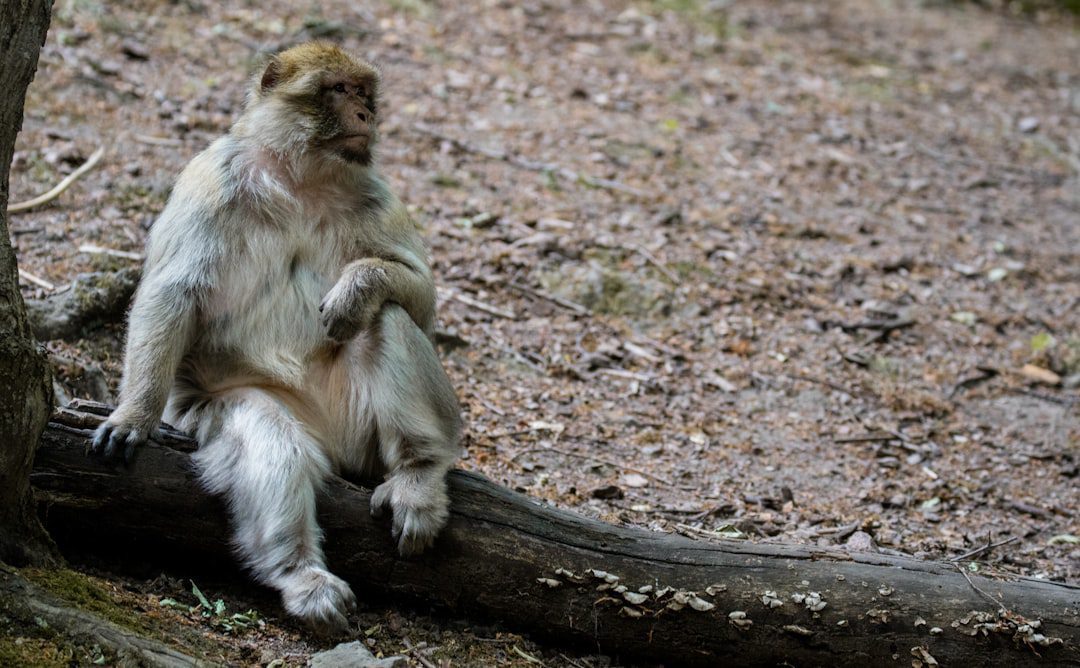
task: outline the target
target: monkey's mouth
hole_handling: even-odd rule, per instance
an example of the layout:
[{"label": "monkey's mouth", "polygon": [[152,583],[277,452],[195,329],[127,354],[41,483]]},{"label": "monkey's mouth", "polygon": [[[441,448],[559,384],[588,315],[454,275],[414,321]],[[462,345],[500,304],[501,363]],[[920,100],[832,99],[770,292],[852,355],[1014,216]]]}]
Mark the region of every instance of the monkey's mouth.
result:
[{"label": "monkey's mouth", "polygon": [[338,155],[351,162],[368,163],[371,157],[370,148],[372,139],[371,135],[366,133],[356,133],[338,137],[334,142],[334,146]]},{"label": "monkey's mouth", "polygon": [[364,133],[353,133],[342,135],[337,138],[337,143],[345,144],[353,146],[367,146],[371,140],[371,134],[366,132]]}]

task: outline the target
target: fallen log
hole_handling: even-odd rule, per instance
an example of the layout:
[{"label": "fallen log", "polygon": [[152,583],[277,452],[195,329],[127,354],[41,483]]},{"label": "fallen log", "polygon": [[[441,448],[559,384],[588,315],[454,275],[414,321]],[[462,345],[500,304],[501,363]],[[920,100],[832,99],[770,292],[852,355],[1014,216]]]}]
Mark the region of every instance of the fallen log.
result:
[{"label": "fallen log", "polygon": [[[1026,578],[1001,580],[966,574],[956,565],[810,546],[756,544],[744,541],[705,543],[678,536],[610,525],[550,507],[465,471],[451,473],[452,519],[433,552],[408,561],[397,556],[388,527],[368,514],[370,491],[335,477],[320,500],[320,521],[326,532],[326,551],[333,570],[350,582],[361,598],[371,593],[425,600],[459,615],[493,620],[567,644],[585,645],[628,661],[661,661],[668,665],[886,665],[1080,665],[1080,587]],[[141,555],[195,554],[202,558],[227,558],[226,519],[220,503],[203,493],[195,483],[188,454],[196,444],[170,429],[143,450],[127,471],[84,455],[89,435],[107,408],[85,404],[56,412],[42,439],[32,476],[47,526],[60,543],[86,550],[138,550]]]},{"label": "fallen log", "polygon": [[102,272],[78,275],[71,283],[68,289],[51,295],[43,299],[31,299],[26,302],[28,315],[35,338],[44,341],[58,339],[76,338],[87,330],[103,324],[121,320],[138,284],[140,269],[127,268],[114,272]]}]

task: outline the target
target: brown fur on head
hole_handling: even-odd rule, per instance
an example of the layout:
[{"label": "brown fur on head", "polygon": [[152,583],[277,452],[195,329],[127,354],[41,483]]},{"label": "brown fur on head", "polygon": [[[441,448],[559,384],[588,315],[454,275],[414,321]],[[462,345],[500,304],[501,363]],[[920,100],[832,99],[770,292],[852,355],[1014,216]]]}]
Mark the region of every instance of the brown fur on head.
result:
[{"label": "brown fur on head", "polygon": [[[254,121],[259,126],[266,122],[284,124],[288,133],[288,141],[269,140],[270,148],[286,151],[298,142],[305,144],[302,148],[326,151],[330,155],[351,163],[370,164],[377,139],[380,77],[379,70],[369,63],[352,57],[335,45],[325,42],[312,42],[293,47],[271,57],[261,73],[254,80],[248,106],[249,113],[268,106],[273,112],[271,118]],[[256,128],[256,132],[269,136],[262,128]]]}]

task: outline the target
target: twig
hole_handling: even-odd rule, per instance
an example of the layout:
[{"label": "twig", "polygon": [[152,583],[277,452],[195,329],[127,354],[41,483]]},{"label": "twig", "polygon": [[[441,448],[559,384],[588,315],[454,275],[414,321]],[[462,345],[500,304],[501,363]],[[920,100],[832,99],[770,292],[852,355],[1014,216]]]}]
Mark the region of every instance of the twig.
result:
[{"label": "twig", "polygon": [[511,289],[549,301],[557,305],[580,315],[586,315],[590,314],[590,310],[586,307],[572,301],[516,282],[507,284]]},{"label": "twig", "polygon": [[838,444],[849,443],[872,442],[883,442],[903,439],[892,433],[886,433],[882,434],[867,434],[858,436],[841,438],[834,438],[833,442]]},{"label": "twig", "polygon": [[980,555],[983,553],[998,547],[1014,542],[1020,538],[1017,536],[1013,536],[997,543],[992,543],[988,541],[986,545],[976,548],[956,557],[949,559],[950,562],[955,562],[962,561],[969,558]]},{"label": "twig", "polygon": [[490,314],[499,317],[512,320],[516,320],[518,317],[514,312],[502,309],[479,300],[464,294],[456,290],[445,288],[439,288],[438,292],[443,299],[454,299],[460,302],[476,309]]},{"label": "twig", "polygon": [[559,656],[570,665],[576,668],[587,668],[586,666],[578,662],[566,655],[560,652]]},{"label": "twig", "polygon": [[682,282],[677,275],[673,272],[661,261],[653,255],[650,251],[640,244],[630,244],[628,247],[641,255],[672,283],[678,285]]},{"label": "twig", "polygon": [[616,507],[627,512],[650,514],[688,515],[690,520],[698,520],[720,511],[716,508],[705,509],[697,508],[686,508],[682,509],[678,508],[663,507],[659,508],[638,509],[622,504],[611,503]]},{"label": "twig", "polygon": [[802,374],[784,374],[790,379],[803,381],[822,385],[836,391],[844,393],[850,396],[858,396],[858,394],[850,388],[834,382]]},{"label": "twig", "polygon": [[977,367],[978,374],[960,379],[949,392],[947,396],[951,399],[957,395],[960,391],[971,389],[999,375],[999,371],[991,367],[983,367]]},{"label": "twig", "polygon": [[855,331],[861,329],[869,329],[887,332],[898,329],[909,327],[915,324],[915,320],[910,318],[894,318],[887,320],[871,320],[848,324],[841,323],[840,327],[846,331]]},{"label": "twig", "polygon": [[447,135],[423,123],[417,123],[410,126],[417,132],[446,142],[462,151],[506,162],[516,167],[536,172],[553,174],[571,182],[582,183],[588,186],[620,192],[642,198],[650,199],[654,197],[653,193],[612,180],[588,176],[559,165],[531,160],[499,149],[491,149],[477,146]]},{"label": "twig", "polygon": [[650,362],[657,363],[663,360],[642,346],[628,340],[624,340],[622,346],[625,350],[633,356],[642,358]]},{"label": "twig", "polygon": [[92,244],[84,244],[79,246],[78,251],[84,253],[108,255],[114,257],[138,261],[142,261],[144,258],[143,254],[133,252],[114,249],[99,246]]},{"label": "twig", "polygon": [[537,447],[523,450],[516,453],[510,458],[509,462],[516,462],[517,459],[524,455],[537,452],[553,452],[570,457],[603,464],[615,468],[637,473],[649,478],[661,484],[674,487],[673,483],[643,469],[628,466],[624,463],[617,462],[592,455],[585,455],[571,451],[555,447]]},{"label": "twig", "polygon": [[55,291],[56,287],[55,284],[34,275],[20,268],[18,270],[18,275],[25,280],[49,291]]},{"label": "twig", "polygon": [[1011,387],[1008,391],[1012,393],[1027,395],[1037,399],[1053,403],[1067,407],[1071,407],[1080,403],[1080,399],[1070,396],[1057,396],[1020,387]]},{"label": "twig", "polygon": [[1044,178],[1048,173],[1038,169],[978,158],[968,158],[963,156],[951,154],[934,149],[924,144],[918,144],[917,149],[928,156],[944,162],[956,163],[979,168],[990,167],[1015,174],[1019,174],[1032,178]]},{"label": "twig", "polygon": [[516,645],[511,648],[514,652],[530,663],[537,664],[535,665],[545,666],[544,662],[537,658],[527,653],[522,650]]},{"label": "twig", "polygon": [[8,214],[23,212],[49,202],[57,198],[76,180],[95,166],[104,155],[105,147],[99,147],[82,165],[66,177],[52,189],[45,193],[30,200],[9,205],[7,209]]},{"label": "twig", "polygon": [[644,383],[655,384],[657,380],[652,376],[615,367],[604,367],[596,370],[596,374],[606,375],[627,380],[632,380]]},{"label": "twig", "polygon": [[415,647],[407,638],[401,638],[406,649],[406,652],[415,658],[426,668],[439,668],[428,659],[421,653],[419,648]]},{"label": "twig", "polygon": [[1040,519],[1047,520],[1052,519],[1053,516],[1051,512],[1037,506],[1018,500],[1011,500],[1009,503],[1009,508],[1032,516]]},{"label": "twig", "polygon": [[150,145],[160,146],[177,147],[183,146],[184,142],[177,138],[160,137],[138,134],[133,135],[133,139],[138,142]]},{"label": "twig", "polygon": [[978,593],[997,606],[998,606],[1000,611],[1008,612],[1008,610],[1003,603],[986,592],[974,584],[974,583],[965,570],[959,563],[954,563],[957,569],[963,576],[970,586]]},{"label": "twig", "polygon": [[[681,523],[676,523],[676,529],[681,530],[686,535],[692,534],[716,539],[729,540],[734,538],[730,533],[726,533],[716,530],[710,530]],[[736,529],[741,535],[746,536],[745,532]]]}]

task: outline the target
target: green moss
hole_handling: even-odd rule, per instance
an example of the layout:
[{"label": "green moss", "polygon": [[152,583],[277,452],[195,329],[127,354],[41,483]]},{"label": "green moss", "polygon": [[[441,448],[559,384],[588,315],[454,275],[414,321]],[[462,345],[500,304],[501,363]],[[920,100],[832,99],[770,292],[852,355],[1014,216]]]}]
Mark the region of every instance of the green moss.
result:
[{"label": "green moss", "polygon": [[711,33],[721,39],[731,37],[733,33],[727,12],[716,4],[702,0],[652,0],[646,3],[646,9],[654,13],[670,11],[683,17],[699,28]]},{"label": "green moss", "polygon": [[70,648],[60,646],[47,639],[37,638],[0,636],[0,666],[18,666],[22,668],[65,668],[71,665],[78,665],[75,660],[74,653]]},{"label": "green moss", "polygon": [[562,268],[542,274],[540,281],[545,289],[581,304],[599,314],[624,316],[637,320],[667,312],[671,306],[671,289],[650,265],[639,272],[628,271],[623,265],[622,253],[603,250],[590,253],[588,264]]},{"label": "green moss", "polygon": [[143,621],[141,617],[130,610],[116,604],[106,591],[93,579],[78,572],[66,569],[49,570],[39,569],[25,569],[20,572],[25,578],[45,589],[52,594],[82,610],[93,613],[120,626],[142,633],[152,630]]}]

